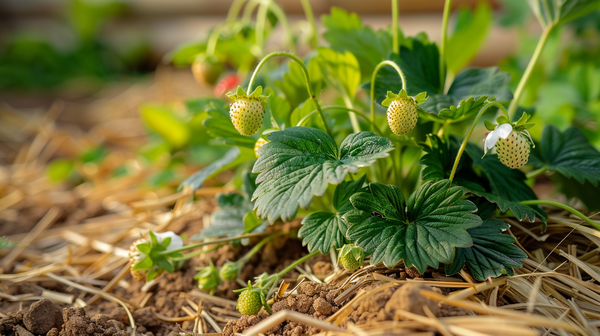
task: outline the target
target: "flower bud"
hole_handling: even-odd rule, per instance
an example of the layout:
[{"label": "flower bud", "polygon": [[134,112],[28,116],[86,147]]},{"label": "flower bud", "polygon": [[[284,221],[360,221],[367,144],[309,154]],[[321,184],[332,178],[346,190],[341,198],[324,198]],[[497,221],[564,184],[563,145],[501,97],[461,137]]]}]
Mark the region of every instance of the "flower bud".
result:
[{"label": "flower bud", "polygon": [[236,280],[240,273],[241,269],[240,265],[238,263],[232,262],[228,262],[224,263],[219,272],[221,278],[226,281],[232,281]]},{"label": "flower bud", "polygon": [[211,265],[203,268],[193,277],[198,280],[198,287],[202,290],[213,294],[215,290],[221,283],[221,279],[218,271],[215,266],[211,264]]}]

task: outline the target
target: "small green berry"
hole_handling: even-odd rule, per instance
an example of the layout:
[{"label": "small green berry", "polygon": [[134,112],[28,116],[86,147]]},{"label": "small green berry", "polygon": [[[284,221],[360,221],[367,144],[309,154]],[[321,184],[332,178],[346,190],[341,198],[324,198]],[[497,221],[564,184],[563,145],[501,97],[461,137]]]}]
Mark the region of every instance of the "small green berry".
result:
[{"label": "small green berry", "polygon": [[219,272],[220,277],[224,280],[227,281],[232,281],[236,280],[241,270],[240,267],[241,266],[237,263],[231,262],[227,262],[225,263],[224,263]]},{"label": "small green berry", "polygon": [[364,261],[364,251],[361,247],[351,244],[347,244],[342,247],[339,254],[338,263],[343,267],[348,270],[355,270],[361,266]]},{"label": "small green berry", "polygon": [[253,290],[248,290],[241,293],[238,300],[237,309],[241,314],[246,315],[256,315],[261,310],[262,304],[260,295],[257,291]]}]

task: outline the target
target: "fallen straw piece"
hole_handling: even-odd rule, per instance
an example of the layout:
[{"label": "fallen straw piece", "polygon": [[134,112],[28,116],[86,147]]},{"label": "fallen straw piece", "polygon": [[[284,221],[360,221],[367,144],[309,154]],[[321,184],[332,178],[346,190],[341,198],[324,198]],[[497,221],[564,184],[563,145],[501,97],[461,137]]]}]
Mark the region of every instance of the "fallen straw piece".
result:
[{"label": "fallen straw piece", "polygon": [[257,335],[266,331],[287,320],[305,324],[324,330],[341,332],[343,329],[334,325],[325,322],[314,317],[293,311],[283,310],[273,315],[252,327],[246,330],[246,332],[242,335]]}]

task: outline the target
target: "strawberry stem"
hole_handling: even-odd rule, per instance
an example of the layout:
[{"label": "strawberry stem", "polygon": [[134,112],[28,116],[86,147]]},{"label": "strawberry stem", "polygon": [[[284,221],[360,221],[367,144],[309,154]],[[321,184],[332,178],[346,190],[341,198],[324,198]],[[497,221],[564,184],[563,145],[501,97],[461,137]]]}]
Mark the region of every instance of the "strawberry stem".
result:
[{"label": "strawberry stem", "polygon": [[262,0],[257,16],[256,27],[256,44],[260,49],[261,55],[264,51],[264,37],[265,25],[267,21],[267,16],[269,8],[277,18],[280,23],[282,24],[289,47],[291,52],[295,54],[295,47],[291,30],[289,23],[285,14],[281,7],[275,3],[271,0]]},{"label": "strawberry stem", "polygon": [[399,54],[399,49],[398,28],[398,0],[392,0],[392,26],[393,48],[393,52],[397,54]]},{"label": "strawberry stem", "polygon": [[257,66],[253,73],[249,83],[247,92],[252,92],[252,88],[255,81],[258,73],[260,70],[268,60],[276,56],[280,56],[289,58],[299,64],[304,75],[308,94],[320,116],[324,125],[326,132],[333,138],[332,132],[326,119],[323,111],[316,97],[312,88],[308,71],[305,65],[302,60],[295,56],[289,53],[283,52],[273,52],[262,59]]},{"label": "strawberry stem", "polygon": [[513,98],[508,108],[509,121],[511,118],[515,113],[520,99],[530,78],[534,68],[539,59],[543,49],[554,26],[550,25],[545,27],[541,37],[539,41],[527,67],[518,85]]},{"label": "strawberry stem", "polygon": [[228,238],[216,239],[218,240],[205,241],[198,243],[181,247],[177,249],[159,252],[158,255],[165,255],[177,252],[185,251],[186,250],[204,246],[208,245],[217,244],[238,240],[245,238],[249,238],[253,237],[262,236],[265,234],[263,233],[256,234],[246,234],[234,237]]},{"label": "strawberry stem", "polygon": [[566,210],[579,217],[586,222],[598,230],[600,230],[600,224],[592,220],[577,210],[567,205],[560,203],[552,201],[540,200],[529,200],[525,201],[518,202],[521,204],[526,205],[548,205],[552,206]]},{"label": "strawberry stem", "polygon": [[314,17],[313,11],[309,0],[301,0],[302,6],[307,20],[310,24],[312,29],[311,40],[312,44],[315,49],[318,47],[318,34]]},{"label": "strawberry stem", "polygon": [[[353,113],[363,118],[367,122],[371,124],[375,132],[379,135],[383,137],[383,134],[378,126],[372,122],[366,114],[358,110],[339,105],[332,106],[326,106],[322,107],[322,111],[335,110],[344,110],[348,112]],[[312,116],[319,111],[315,109],[302,118],[295,126],[303,126],[308,120]]]},{"label": "strawberry stem", "polygon": [[461,157],[465,149],[471,135],[480,118],[489,108],[494,106],[497,107],[506,115],[506,111],[504,107],[500,103],[494,102],[490,102],[481,108],[481,109],[475,118],[465,137],[457,154],[451,173],[449,178],[452,183],[454,177]]},{"label": "strawberry stem", "polygon": [[370,86],[371,94],[371,123],[374,128],[375,124],[375,83],[377,74],[381,68],[387,65],[392,67],[396,70],[400,77],[402,82],[402,89],[406,90],[406,79],[403,72],[397,64],[389,60],[384,60],[377,65],[374,70],[372,75],[371,82],[371,88]]},{"label": "strawberry stem", "polygon": [[444,8],[443,17],[441,37],[440,56],[439,62],[440,80],[441,92],[439,93],[444,93],[445,91],[446,69],[445,68],[445,51],[447,40],[447,33],[448,21],[451,9],[452,0],[446,0]]}]

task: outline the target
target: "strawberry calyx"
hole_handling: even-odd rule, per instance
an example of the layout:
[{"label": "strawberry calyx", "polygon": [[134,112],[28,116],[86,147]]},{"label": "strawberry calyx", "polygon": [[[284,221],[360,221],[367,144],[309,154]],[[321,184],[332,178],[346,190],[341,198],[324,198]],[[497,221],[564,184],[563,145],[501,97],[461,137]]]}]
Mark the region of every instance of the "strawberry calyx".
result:
[{"label": "strawberry calyx", "polygon": [[381,105],[385,107],[389,107],[389,106],[392,102],[396,100],[400,100],[410,98],[418,105],[419,105],[423,103],[428,99],[427,94],[426,92],[422,92],[415,96],[409,96],[405,89],[401,89],[399,93],[397,94],[392,93],[394,92],[389,91],[387,92],[386,97],[387,98],[382,101]]},{"label": "strawberry calyx", "polygon": [[268,99],[270,95],[266,96],[262,95],[262,90],[263,92],[262,86],[257,86],[251,94],[247,94],[244,89],[239,85],[235,93],[231,92],[226,94],[226,97],[234,101],[237,101],[241,99],[246,99],[251,100],[260,101],[263,105],[266,104]]}]

